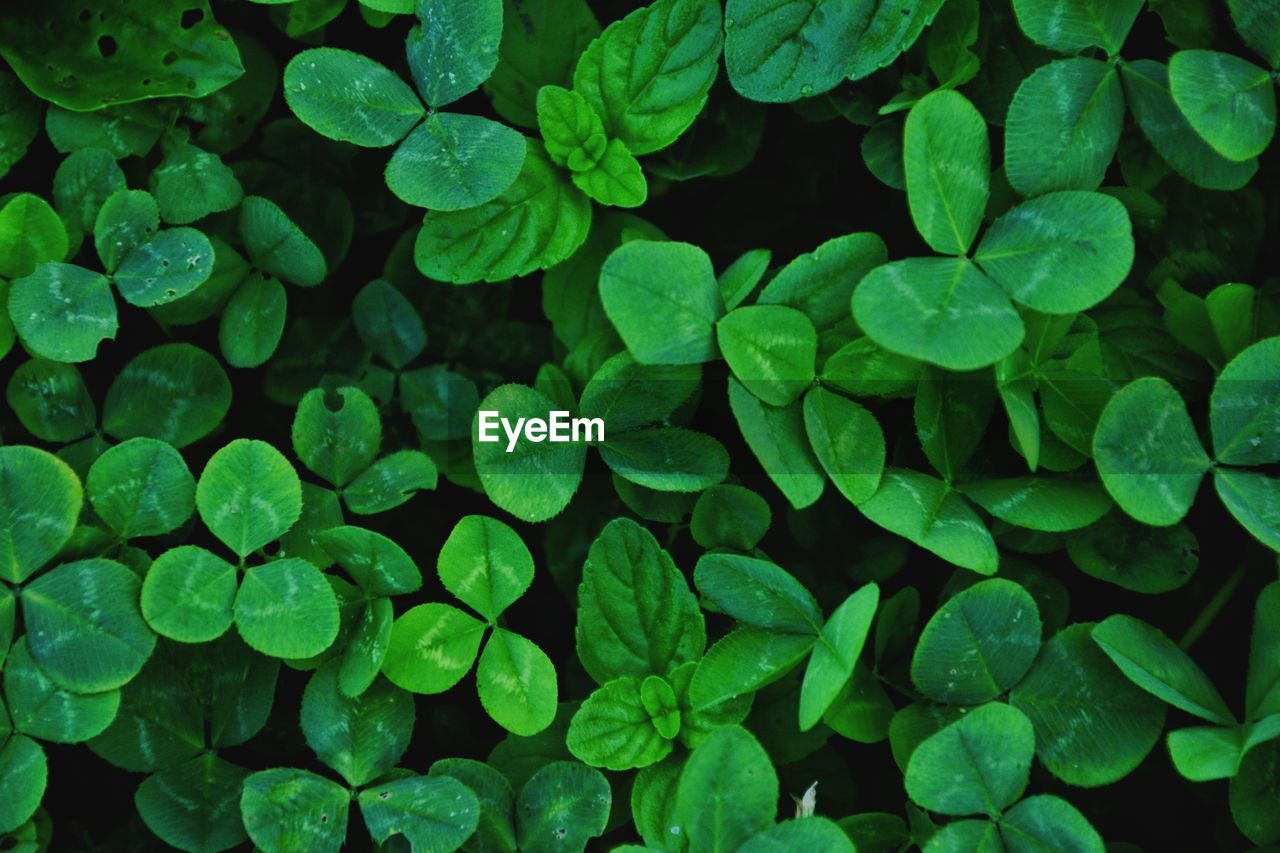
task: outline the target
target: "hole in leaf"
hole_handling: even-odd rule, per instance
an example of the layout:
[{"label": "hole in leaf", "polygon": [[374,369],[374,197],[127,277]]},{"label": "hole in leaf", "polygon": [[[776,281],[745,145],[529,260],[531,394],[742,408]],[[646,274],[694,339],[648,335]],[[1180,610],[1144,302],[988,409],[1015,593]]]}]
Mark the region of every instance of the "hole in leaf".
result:
[{"label": "hole in leaf", "polygon": [[167,51],[162,58],[162,64],[166,66],[172,65],[178,57],[175,51]]},{"label": "hole in leaf", "polygon": [[192,8],[183,11],[181,18],[181,25],[183,29],[190,29],[200,22],[204,17],[204,11],[198,8]]},{"label": "hole in leaf", "polygon": [[91,17],[91,10],[87,9],[83,9],[77,19],[81,22],[84,23],[89,21]]},{"label": "hole in leaf", "polygon": [[150,78],[144,78],[142,81],[142,85],[146,86],[150,85],[152,81],[151,80]]},{"label": "hole in leaf", "polygon": [[105,58],[110,57],[116,53],[118,49],[117,41],[112,37],[108,35],[104,35],[99,38],[97,42],[97,47],[100,54]]},{"label": "hole in leaf", "polygon": [[335,389],[327,389],[323,398],[323,402],[326,408],[331,412],[339,412],[344,408],[345,401],[342,395]]}]

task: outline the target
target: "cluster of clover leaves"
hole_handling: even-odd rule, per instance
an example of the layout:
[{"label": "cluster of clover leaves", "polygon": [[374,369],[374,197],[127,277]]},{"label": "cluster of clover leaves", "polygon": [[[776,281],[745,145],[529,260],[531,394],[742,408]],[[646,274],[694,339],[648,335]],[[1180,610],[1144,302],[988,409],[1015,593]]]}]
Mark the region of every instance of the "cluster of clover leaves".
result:
[{"label": "cluster of clover leaves", "polygon": [[[261,0],[212,8],[208,0],[50,1],[0,9],[0,350],[7,376],[0,451],[0,850],[105,849],[102,818],[60,789],[64,770],[95,792],[127,791],[137,812],[108,819],[182,851],[570,851],[1105,851],[1108,841],[1163,843],[1122,781],[1145,763],[1168,800],[1203,782],[1216,841],[1239,848],[1280,844],[1280,290],[1274,277],[1276,80],[1280,62],[1280,6],[1272,0],[659,0]],[[605,422],[605,436],[589,443],[477,442],[478,409],[515,421],[561,410]],[[783,260],[724,226],[725,198],[815,249]],[[792,218],[784,194],[838,197],[839,216]],[[1192,657],[1207,634],[1227,653]],[[1244,687],[1234,711],[1217,684]]]}]

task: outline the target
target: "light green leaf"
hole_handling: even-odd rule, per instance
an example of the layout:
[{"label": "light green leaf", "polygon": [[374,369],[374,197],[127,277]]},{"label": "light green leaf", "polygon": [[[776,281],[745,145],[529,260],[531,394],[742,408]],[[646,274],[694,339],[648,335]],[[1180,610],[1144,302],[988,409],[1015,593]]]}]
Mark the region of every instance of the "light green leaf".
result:
[{"label": "light green leaf", "polygon": [[339,661],[338,685],[343,695],[354,698],[363,695],[369,688],[380,672],[390,640],[394,616],[390,599],[376,598],[369,601],[363,608],[353,629],[351,638]]},{"label": "light green leaf", "polygon": [[413,250],[417,269],[428,278],[455,283],[501,281],[551,267],[568,258],[585,241],[591,222],[591,203],[570,181],[569,176],[554,167],[541,146],[531,140],[519,175],[513,184],[489,203],[461,211],[428,211]]},{"label": "light green leaf", "polygon": [[470,515],[458,520],[440,551],[436,570],[445,588],[492,623],[527,590],[534,577],[533,557],[517,533],[501,521],[484,516]]},{"label": "light green leaf", "polygon": [[1169,383],[1159,377],[1145,377],[1129,384],[1115,394],[1102,412],[1093,441],[1093,454],[1103,485],[1124,511],[1145,524],[1167,526],[1180,521],[1190,509],[1201,480],[1212,463],[1200,443],[1181,397]]},{"label": "light green leaf", "polygon": [[154,649],[156,639],[139,611],[139,578],[121,563],[102,558],[94,558],[62,564],[26,586],[21,593],[22,609],[30,655],[56,685],[76,693],[94,693],[116,689],[129,682],[141,669]]},{"label": "light green leaf", "polygon": [[963,493],[992,515],[1008,523],[1033,530],[1052,533],[1066,532],[1086,527],[1097,521],[1111,509],[1113,503],[1098,483],[1042,477],[1020,477],[967,483],[963,487]]},{"label": "light green leaf", "polygon": [[808,437],[801,405],[795,404],[780,408],[767,406],[733,378],[729,377],[729,401],[732,412],[745,440],[765,472],[794,508],[801,509],[814,503],[821,496],[826,480],[823,468],[813,451]]},{"label": "light green leaf", "polygon": [[702,851],[736,851],[748,839],[772,825],[776,815],[779,791],[778,780],[769,756],[755,738],[745,729],[738,726],[728,726],[715,731],[690,755],[681,774],[676,796],[676,822],[689,841],[690,849]]},{"label": "light green leaf", "polygon": [[601,119],[580,93],[554,85],[540,87],[537,93],[537,114],[538,128],[545,143],[548,154],[556,165],[578,172],[587,170],[594,166],[604,154],[608,142]]},{"label": "light green leaf", "polygon": [[413,693],[443,693],[463,678],[475,661],[486,624],[446,604],[431,603],[413,607],[396,619],[383,665],[383,672],[392,683]]},{"label": "light green leaf", "polygon": [[1194,715],[1223,726],[1231,726],[1236,722],[1225,702],[1206,675],[1187,654],[1158,629],[1128,615],[1114,614],[1095,626],[1090,633],[1093,639],[1124,674],[1135,684],[1158,698]]},{"label": "light green leaf", "polygon": [[874,416],[862,406],[838,394],[816,386],[806,394],[803,407],[806,433],[815,455],[839,491],[855,505],[869,498],[877,490],[883,472],[886,452],[883,433]]},{"label": "light green leaf", "polygon": [[609,255],[600,271],[599,288],[605,311],[635,359],[642,364],[692,364],[711,360],[717,356],[713,327],[724,312],[710,258],[698,247],[686,243],[634,240],[623,244]]},{"label": "light green leaf", "polygon": [[9,716],[15,729],[28,736],[55,743],[78,743],[98,735],[113,721],[120,706],[120,692],[116,690],[87,694],[72,693],[55,684],[32,659],[28,651],[25,637],[19,637],[11,649],[3,670],[3,685]]},{"label": "light green leaf", "polygon": [[759,305],[785,305],[803,312],[820,332],[847,319],[850,298],[856,284],[868,271],[888,261],[883,239],[871,232],[857,232],[828,240],[812,251],[798,256],[777,272],[756,298]]},{"label": "light green leaf", "polygon": [[300,558],[283,558],[249,569],[245,574],[234,603],[235,623],[241,636],[249,646],[265,655],[289,659],[312,657],[326,650],[334,642],[339,630],[338,603],[333,590],[323,574],[310,563]]},{"label": "light green leaf", "polygon": [[921,635],[911,661],[911,678],[917,689],[928,698],[951,705],[973,705],[992,700],[1017,683],[1032,665],[1041,644],[1041,621],[1035,600],[1022,586],[1009,580],[991,579],[975,584],[947,601],[928,622]]},{"label": "light green leaf", "polygon": [[766,560],[725,553],[707,553],[700,558],[695,569],[695,582],[700,592],[720,610],[742,623],[754,627],[790,633],[817,635],[822,630],[823,618],[817,602],[804,586],[784,569]]},{"label": "light green leaf", "polygon": [[393,540],[381,534],[355,526],[339,526],[317,533],[316,542],[371,596],[393,596],[415,591],[421,586],[422,581],[420,573],[412,558]]},{"label": "light green leaf", "polygon": [[912,753],[905,773],[905,785],[911,800],[930,811],[950,815],[985,814],[994,818],[1019,798],[1027,786],[1036,740],[1032,724],[1021,711],[1004,703],[992,702],[976,708],[922,742]]},{"label": "light green leaf", "polygon": [[223,635],[231,627],[237,588],[237,577],[235,567],[211,552],[197,546],[185,545],[166,551],[153,562],[143,580],[140,603],[142,614],[151,628],[161,635],[180,642],[191,643],[209,642]]},{"label": "light green leaf", "polygon": [[335,770],[352,786],[364,786],[393,769],[408,747],[414,724],[414,705],[412,696],[384,681],[376,681],[358,698],[347,697],[339,690],[338,665],[332,662],[317,670],[308,682],[302,698],[300,725],[307,744],[320,760]]},{"label": "light green leaf", "polygon": [[670,145],[689,127],[702,109],[718,70],[723,35],[719,3],[714,0],[656,0],[608,26],[581,55],[574,73],[574,90],[582,94],[601,119],[608,138],[621,140],[634,156],[648,154]]},{"label": "light green leaf", "polygon": [[862,279],[853,295],[852,308],[859,326],[876,343],[890,351],[954,370],[970,370],[996,363],[1016,350],[1025,336],[1024,325],[1003,290],[975,266],[964,258],[912,258],[878,266]]},{"label": "light green leaf", "polygon": [[71,536],[83,505],[83,491],[78,478],[70,466],[48,452],[32,447],[11,445],[0,447],[0,579],[15,584],[21,583],[57,554]]},{"label": "light green leaf", "polygon": [[1216,380],[1210,402],[1210,422],[1216,458],[1227,465],[1260,465],[1280,461],[1280,336],[1259,341],[1236,355],[1222,370]]},{"label": "light green leaf", "polygon": [[605,684],[590,694],[573,716],[566,739],[566,745],[576,758],[590,765],[614,771],[620,771],[650,766],[664,759],[673,749],[672,741],[660,734],[642,700],[641,681],[632,677],[619,677]]},{"label": "light green leaf", "polygon": [[432,114],[397,147],[386,167],[386,184],[396,196],[409,204],[441,211],[463,210],[488,203],[510,188],[519,176],[528,149],[525,139],[519,132],[484,117],[446,112]]},{"label": "light green leaf", "polygon": [[237,439],[213,454],[200,476],[196,491],[196,503],[201,519],[209,530],[242,559],[285,534],[301,516],[301,484],[293,467],[281,453],[268,443],[250,439]]},{"label": "light green leaf", "polygon": [[909,205],[915,226],[930,247],[943,254],[962,255],[967,253],[982,220],[990,190],[990,155],[986,125],[977,109],[962,95],[952,90],[940,90],[918,101],[908,115],[904,132],[904,165]]},{"label": "light green leaf", "polygon": [[784,406],[796,399],[813,381],[818,341],[813,324],[801,311],[780,305],[757,305],[735,309],[716,322],[716,334],[720,349],[734,374],[744,387],[769,405]]},{"label": "light green leaf", "polygon": [[821,630],[802,682],[799,707],[799,724],[801,731],[807,731],[816,725],[850,679],[875,617],[879,599],[879,587],[874,583],[869,583],[854,592],[834,611]]},{"label": "light green leaf", "polygon": [[[473,429],[473,451],[476,469],[485,492],[496,505],[525,521],[544,521],[558,514],[571,500],[581,481],[586,452],[585,444],[518,441],[512,452],[506,452],[507,441],[500,436],[496,442],[479,442],[478,414]],[[479,411],[496,411],[514,424],[518,418],[547,418],[554,405],[537,391],[520,385],[508,384],[495,389],[480,403]]]},{"label": "light green leaf", "polygon": [[1033,42],[1063,53],[1077,53],[1089,47],[1098,46],[1113,56],[1119,52],[1142,5],[1141,0],[1014,0],[1013,5],[1020,27]]},{"label": "light green leaf", "polygon": [[381,844],[395,835],[407,840],[413,851],[457,850],[476,832],[482,808],[475,795],[461,782],[453,778],[410,776],[361,791],[358,798],[361,813],[372,837]]},{"label": "light green leaf", "polygon": [[0,209],[0,277],[12,279],[30,275],[39,264],[46,262],[60,262],[66,259],[69,247],[67,231],[61,218],[43,198],[30,193],[19,193],[7,199]]},{"label": "light green leaf", "polygon": [[277,852],[306,850],[310,853],[338,853],[346,840],[350,792],[339,784],[304,770],[278,768],[254,773],[245,780],[240,802],[240,810],[244,827],[253,843],[265,851]]},{"label": "light green leaf", "polygon": [[108,390],[103,410],[103,429],[109,435],[120,440],[141,436],[168,442],[177,448],[183,448],[210,433],[221,423],[230,406],[232,393],[229,380],[217,360],[201,349],[186,343],[173,343],[154,347],[133,358],[118,374]]},{"label": "light green leaf", "polygon": [[601,458],[620,476],[643,487],[665,492],[699,492],[724,480],[728,473],[729,463],[728,453],[720,442],[711,436],[679,427],[654,427],[629,431],[608,439],[600,448]]},{"label": "light green leaf", "polygon": [[1129,682],[1090,638],[1091,623],[1080,623],[1066,627],[1046,643],[1029,672],[1010,693],[1009,702],[1025,713],[1036,729],[1036,755],[1050,772],[1069,784],[1090,787],[1109,784],[1127,775],[1141,762],[1159,739],[1165,715],[1164,705]]},{"label": "light green leaf", "polygon": [[689,687],[689,702],[693,710],[702,711],[723,702],[738,699],[780,679],[800,663],[813,647],[816,639],[813,634],[787,633],[751,627],[741,627],[725,635],[714,644],[698,664]]},{"label": "light green leaf", "polygon": [[983,574],[994,574],[998,564],[998,555],[991,534],[968,502],[941,480],[908,469],[886,468],[877,492],[858,505],[858,509],[871,521],[958,566]]},{"label": "light green leaf", "polygon": [[795,850],[822,850],[828,853],[855,853],[856,849],[853,842],[837,823],[818,815],[787,820],[748,839],[746,843],[737,848],[738,853],[784,853]]},{"label": "light green leaf", "polygon": [[707,641],[701,612],[681,572],[648,531],[630,519],[620,518],[608,523],[592,544],[582,570],[582,581],[578,589],[578,618],[575,638],[579,656],[589,676],[602,685],[620,676],[666,675],[681,664],[699,659]]},{"label": "light green leaf", "polygon": [[427,454],[416,450],[401,450],[383,457],[364,470],[349,483],[343,493],[344,503],[351,512],[364,515],[385,512],[403,504],[419,491],[434,489],[438,482],[438,471],[435,464]]},{"label": "light green leaf", "polygon": [[1184,50],[1173,53],[1168,66],[1168,82],[1173,100],[1192,128],[1218,153],[1232,161],[1243,162],[1258,156],[1265,151],[1275,133],[1276,119],[1276,95],[1270,72],[1234,55],[1210,50]]},{"label": "light green leaf", "polygon": [[640,164],[619,138],[609,141],[599,159],[588,169],[575,171],[572,177],[574,184],[591,198],[600,204],[627,208],[638,207],[647,200],[647,184]]},{"label": "light green leaf", "polygon": [[94,359],[101,341],[115,339],[118,327],[117,310],[108,280],[102,275],[72,264],[46,262],[40,264],[31,274],[13,281],[8,293],[8,312],[15,330],[23,343],[34,355],[62,362],[85,362]]},{"label": "light green leaf", "polygon": [[299,401],[291,430],[292,442],[296,455],[309,470],[336,486],[341,487],[370,465],[376,457],[381,443],[382,429],[377,407],[364,392],[355,387],[344,387],[331,391],[317,388],[310,391]]},{"label": "light green leaf", "polygon": [[726,547],[742,551],[750,551],[766,533],[771,523],[772,514],[768,503],[754,491],[738,485],[722,484],[706,490],[700,494],[694,506],[690,522],[690,533],[696,543],[706,549]]},{"label": "light green leaf", "polygon": [[283,80],[284,97],[289,107],[300,120],[322,136],[367,147],[379,147],[391,145],[403,138],[425,113],[423,106],[411,88],[393,72],[381,64],[358,53],[331,47],[307,49],[295,55],[284,69]]},{"label": "light green leaf", "polygon": [[1055,314],[1073,313],[1091,308],[1111,294],[1124,280],[1132,267],[1134,254],[1132,231],[1128,214],[1122,202],[1101,193],[1066,191],[1041,196],[1023,203],[1003,214],[987,231],[975,255],[976,263],[1016,301],[1034,310]]},{"label": "light green leaf", "polygon": [[422,0],[415,9],[421,25],[413,28],[406,42],[409,65],[417,88],[428,105],[435,109],[455,101],[479,87],[492,73],[498,61],[499,45],[503,32],[503,10],[501,0],[482,0],[464,4],[451,0]]},{"label": "light green leaf", "polygon": [[530,736],[547,728],[555,717],[558,693],[556,671],[549,657],[535,644],[521,636],[501,628],[496,628],[481,654],[476,673],[478,690],[481,703],[491,718],[505,729],[519,736]]},{"label": "light green leaf", "polygon": [[10,832],[20,827],[37,811],[45,791],[47,780],[47,763],[43,750],[34,740],[22,735],[12,735],[0,748],[0,832]]},{"label": "light green leaf", "polygon": [[180,453],[167,443],[147,438],[133,438],[107,450],[90,467],[86,484],[88,497],[95,511],[116,533],[125,538],[160,535],[175,530],[189,518],[194,510],[195,481]]}]

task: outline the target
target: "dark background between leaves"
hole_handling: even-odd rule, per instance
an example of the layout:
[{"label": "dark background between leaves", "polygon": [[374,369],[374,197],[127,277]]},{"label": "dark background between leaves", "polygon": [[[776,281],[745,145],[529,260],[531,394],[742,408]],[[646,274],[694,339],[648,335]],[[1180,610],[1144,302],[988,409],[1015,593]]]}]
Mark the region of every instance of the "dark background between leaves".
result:
[{"label": "dark background between leaves", "polygon": [[[719,270],[748,248],[768,247],[776,266],[838,234],[873,230],[886,240],[891,259],[929,253],[909,221],[905,195],[882,184],[867,171],[858,149],[865,129],[840,119],[814,122],[785,106],[768,109],[762,145],[748,168],[731,177],[651,184],[650,201],[638,212],[673,238],[703,246]],[[531,590],[503,618],[546,650],[558,667],[562,699],[580,699],[590,690],[573,646],[574,607],[547,571],[548,557],[579,566],[585,546],[608,518],[627,511],[614,497],[608,469],[590,453],[583,489],[565,513],[582,527],[577,537],[548,536],[548,527],[516,523],[477,494],[447,482],[387,514],[347,520],[376,528],[405,547],[424,571],[424,589],[398,605],[450,599],[434,575],[435,555],[457,518],[472,512],[496,515],[515,525],[534,553],[539,569]],[[1187,522],[1200,543],[1200,568],[1188,586],[1164,596],[1142,596],[1087,577],[1061,553],[1032,558],[1066,584],[1071,594],[1070,622],[1098,620],[1116,611],[1136,614],[1177,638],[1242,559],[1253,564],[1252,572],[1191,652],[1234,706],[1242,697],[1254,593],[1274,574],[1274,558],[1240,531],[1216,499],[1198,501]],[[1061,793],[1082,810],[1108,842],[1131,841],[1148,850],[1247,849],[1226,812],[1226,781],[1193,785],[1175,774],[1162,741],[1136,771],[1115,785],[1093,790],[1070,789],[1036,764],[1029,791]],[[761,548],[811,586],[828,611],[854,586],[857,543],[879,532],[832,489],[809,511],[791,512],[743,442],[725,401],[726,368],[720,362],[705,368],[702,403],[694,425],[725,442],[732,460],[732,476],[768,498],[775,521]],[[530,384],[539,364],[561,358],[541,309],[538,275],[506,284],[462,287],[423,281],[420,303],[431,336],[425,361],[442,361],[440,329],[463,342],[455,364]],[[50,767],[45,805],[54,820],[54,850],[136,850],[163,847],[139,821],[131,799],[141,776],[113,768],[82,746],[47,745]],[[886,743],[864,746],[834,735],[806,760],[779,767],[783,792],[798,795],[816,778],[819,812],[833,818],[872,810],[902,814],[906,796]],[[319,289],[289,291],[291,321],[301,315],[318,318],[350,341],[357,341],[348,320],[351,301],[360,287],[377,276],[398,235],[415,226],[419,213],[401,207],[402,224],[382,233],[360,234],[360,202],[373,186],[389,199],[380,175],[388,150],[358,151],[351,169],[335,178],[357,207],[357,234],[345,261]],[[423,771],[438,757],[484,758],[505,733],[477,710],[473,676],[440,697],[418,697],[416,735],[402,764]],[[235,400],[222,430],[183,451],[196,475],[212,452],[234,437],[260,437],[291,454],[289,433],[293,412],[263,395],[264,369],[230,370]],[[298,727],[298,707],[307,675],[283,667],[268,727],[247,745],[224,752],[227,759],[253,769],[290,765],[328,774],[305,746]],[[100,409],[110,380],[132,356],[171,338],[143,312],[122,312],[119,332],[82,371]],[[354,3],[324,30],[324,43],[360,51],[406,74],[402,42],[411,20],[402,17],[381,31],[366,26]],[[232,1],[215,4],[214,13],[228,28],[256,36],[271,50],[280,69],[304,45],[283,36],[268,22],[267,7]],[[914,549],[906,567],[883,586],[885,597],[908,584],[921,591],[923,619],[935,610],[939,589],[957,569]],[[42,134],[24,161],[0,184],[0,193],[29,190],[48,197],[59,157]],[[915,440],[909,401],[874,405],[894,458],[927,470]],[[1155,16],[1144,13],[1124,49],[1125,59],[1167,59],[1170,51]],[[1228,208],[1207,227],[1189,218],[1183,225],[1212,246],[1232,229],[1253,227],[1244,209]],[[686,532],[649,525],[688,574],[700,551]],[[1017,471],[998,412],[986,434],[992,471]],[[1275,272],[1280,231],[1269,221],[1263,251],[1243,280],[1258,283]],[[218,353],[216,322],[171,330],[171,335]],[[1159,255],[1139,237],[1137,265],[1128,286],[1138,286]],[[157,153],[144,162],[124,161],[131,187],[144,187]],[[632,3],[592,1],[602,26],[628,12]],[[1254,183],[1272,198],[1277,188],[1273,148]],[[32,442],[6,407],[1,425],[6,443]],[[387,416],[387,443],[412,443],[412,427]],[[480,92],[450,108],[496,117]],[[352,814],[349,848],[370,846],[357,815]],[[615,810],[629,810],[629,792],[612,773]],[[315,360],[316,377],[351,366],[340,359]],[[261,129],[226,162],[256,156]],[[277,90],[267,122],[292,116]],[[1191,724],[1191,718],[1171,708],[1165,730]],[[600,848],[629,840],[624,829],[595,842]],[[1002,148],[999,128],[992,126],[993,166]],[[1191,411],[1202,422],[1207,382]],[[15,353],[3,368],[4,381],[23,359]],[[90,240],[79,260],[96,267]],[[171,543],[141,542],[154,556]],[[1170,222],[1188,211],[1170,204]],[[794,727],[794,708],[777,725]],[[1115,164],[1107,184],[1122,183]],[[725,625],[711,616],[713,638]],[[1233,32],[1224,16],[1218,33]]]}]

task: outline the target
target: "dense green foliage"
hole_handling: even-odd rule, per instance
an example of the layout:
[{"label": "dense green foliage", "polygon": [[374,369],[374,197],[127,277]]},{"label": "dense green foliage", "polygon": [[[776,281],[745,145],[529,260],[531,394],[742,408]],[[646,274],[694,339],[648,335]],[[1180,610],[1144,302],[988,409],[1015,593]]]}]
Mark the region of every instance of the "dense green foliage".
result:
[{"label": "dense green foliage", "polygon": [[[316,0],[72,2],[8,3],[0,12],[0,348],[6,379],[0,446],[0,850],[525,851],[641,850],[692,853],[1280,849],[1280,165],[1275,152],[1280,9],[1273,0]],[[561,410],[605,426],[581,441],[482,440],[481,410],[515,421]]]}]

